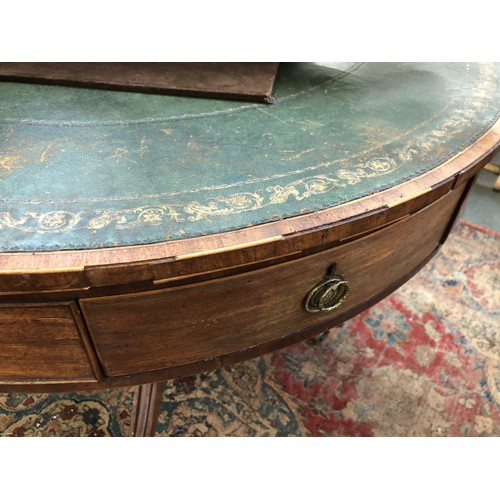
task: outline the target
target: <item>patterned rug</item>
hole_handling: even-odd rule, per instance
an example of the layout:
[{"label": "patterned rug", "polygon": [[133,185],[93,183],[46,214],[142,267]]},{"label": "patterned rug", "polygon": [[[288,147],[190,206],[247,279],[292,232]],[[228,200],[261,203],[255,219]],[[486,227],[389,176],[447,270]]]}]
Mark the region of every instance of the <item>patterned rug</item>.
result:
[{"label": "patterned rug", "polygon": [[[177,379],[164,384],[157,430],[157,436],[500,436],[500,235],[462,221],[456,228],[437,256],[409,282],[380,303],[345,324],[318,344],[304,342],[265,356],[207,374]],[[135,388],[87,394],[41,395],[0,395],[0,429],[3,436],[121,436],[129,434]]]}]

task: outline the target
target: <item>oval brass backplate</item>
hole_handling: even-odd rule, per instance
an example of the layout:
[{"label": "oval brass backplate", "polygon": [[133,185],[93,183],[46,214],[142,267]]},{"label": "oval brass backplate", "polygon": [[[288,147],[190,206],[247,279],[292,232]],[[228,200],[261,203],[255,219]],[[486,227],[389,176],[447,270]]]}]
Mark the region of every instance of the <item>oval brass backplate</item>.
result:
[{"label": "oval brass backplate", "polygon": [[305,302],[305,309],[309,312],[314,313],[331,311],[339,307],[345,300],[350,289],[349,283],[340,276],[334,274],[336,265],[332,264],[326,271],[324,279],[311,290],[306,297]]}]

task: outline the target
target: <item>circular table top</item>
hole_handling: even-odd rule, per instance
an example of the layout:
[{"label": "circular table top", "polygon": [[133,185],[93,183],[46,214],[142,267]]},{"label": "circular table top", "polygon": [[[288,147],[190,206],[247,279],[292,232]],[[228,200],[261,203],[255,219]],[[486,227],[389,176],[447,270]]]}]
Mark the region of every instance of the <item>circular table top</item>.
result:
[{"label": "circular table top", "polygon": [[430,170],[457,155],[484,135],[499,118],[500,64],[464,63],[354,63],[342,66],[310,64],[281,64],[275,87],[273,105],[17,83],[0,83],[0,252],[32,252],[119,247],[174,241],[250,227],[336,206],[389,188]]}]

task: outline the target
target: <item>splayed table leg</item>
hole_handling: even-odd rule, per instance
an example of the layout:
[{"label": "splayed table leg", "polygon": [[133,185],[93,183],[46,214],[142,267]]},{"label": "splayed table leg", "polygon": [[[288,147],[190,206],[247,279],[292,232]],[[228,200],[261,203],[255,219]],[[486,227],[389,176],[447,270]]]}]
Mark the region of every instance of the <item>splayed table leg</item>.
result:
[{"label": "splayed table leg", "polygon": [[134,401],[134,414],[132,420],[131,433],[131,437],[153,437],[155,434],[156,423],[158,417],[162,383],[153,383],[139,386]]}]

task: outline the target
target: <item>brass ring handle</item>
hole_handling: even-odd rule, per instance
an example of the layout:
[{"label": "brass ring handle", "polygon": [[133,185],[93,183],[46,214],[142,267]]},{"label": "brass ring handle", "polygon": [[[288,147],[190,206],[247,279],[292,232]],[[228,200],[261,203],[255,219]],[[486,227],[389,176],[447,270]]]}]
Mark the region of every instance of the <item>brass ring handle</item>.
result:
[{"label": "brass ring handle", "polygon": [[306,297],[305,302],[305,308],[308,312],[312,313],[332,311],[340,306],[345,300],[350,289],[349,283],[340,276],[334,275],[335,267],[335,263],[326,270],[324,279],[311,290]]}]

